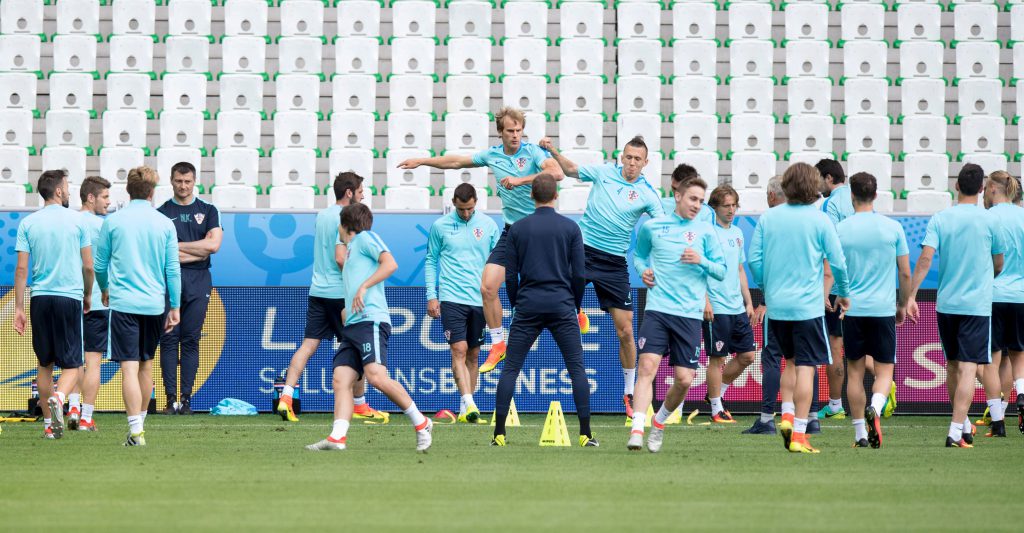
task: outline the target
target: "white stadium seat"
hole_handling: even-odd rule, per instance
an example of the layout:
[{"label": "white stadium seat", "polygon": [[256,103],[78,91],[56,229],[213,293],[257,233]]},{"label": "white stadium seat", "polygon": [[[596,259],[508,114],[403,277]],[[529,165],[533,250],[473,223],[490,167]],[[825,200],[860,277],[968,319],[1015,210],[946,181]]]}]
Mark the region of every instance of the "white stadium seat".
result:
[{"label": "white stadium seat", "polygon": [[662,44],[660,40],[648,39],[629,39],[620,42],[617,47],[618,61],[618,76],[649,76],[659,78],[663,78],[662,65]]},{"label": "white stadium seat", "polygon": [[952,6],[954,29],[953,38],[955,42],[974,41],[997,41],[997,16],[999,8],[994,2],[985,4],[961,4]]},{"label": "white stadium seat", "polygon": [[213,204],[222,209],[255,209],[257,206],[257,190],[253,187],[229,185],[223,185],[214,188],[211,192]]},{"label": "white stadium seat", "polygon": [[56,5],[56,34],[63,35],[82,34],[96,37],[100,32],[99,2],[95,0],[60,0]]},{"label": "white stadium seat", "polygon": [[906,208],[908,213],[920,213],[931,214],[952,206],[952,196],[948,190],[948,157],[944,154],[929,154],[921,153],[908,156],[904,162],[904,187],[906,191]]},{"label": "white stadium seat", "polygon": [[695,114],[715,115],[717,110],[717,81],[715,77],[697,76],[685,76],[672,78],[673,120],[679,120],[679,115],[697,113]]},{"label": "white stadium seat", "polygon": [[661,4],[657,2],[645,2],[643,3],[623,3],[616,8],[617,26],[617,38],[620,46],[624,43],[620,41],[627,39],[660,40],[661,24]]},{"label": "white stadium seat", "polygon": [[784,11],[785,39],[788,43],[797,40],[819,40],[823,41],[828,39],[828,17],[829,5],[824,3],[786,3]]},{"label": "white stadium seat", "polygon": [[731,159],[732,167],[732,187],[738,190],[745,189],[765,189],[770,179],[775,175],[776,155],[772,152],[746,151],[747,152],[734,153]]},{"label": "white stadium seat", "polygon": [[85,148],[89,147],[90,115],[86,110],[51,110],[46,113],[45,121],[46,147],[60,147],[71,146]]},{"label": "white stadium seat", "polygon": [[1000,44],[996,42],[971,42],[959,43],[955,50],[956,74],[956,79],[977,78],[999,78],[999,56]]},{"label": "white stadium seat", "polygon": [[959,82],[957,89],[957,115],[961,117],[976,115],[1002,116],[1002,96],[1003,84],[1001,79],[966,79]]},{"label": "white stadium seat", "polygon": [[913,41],[902,44],[899,50],[899,76],[900,80],[925,78],[934,79],[943,79],[943,65],[944,43],[933,41]]},{"label": "white stadium seat", "polygon": [[[0,145],[0,184],[6,187],[14,186],[21,189],[24,194],[28,184],[29,154],[27,148],[15,146]],[[20,205],[24,205],[23,196]]]},{"label": "white stadium seat", "polygon": [[618,79],[616,83],[617,92],[617,109],[619,113],[648,113],[661,114],[661,79],[647,76],[626,76]]},{"label": "white stadium seat", "polygon": [[147,147],[147,117],[145,112],[140,110],[116,110],[108,109],[102,115],[102,145],[103,149],[115,147],[127,147],[143,149]]},{"label": "white stadium seat", "polygon": [[890,122],[888,116],[863,115],[857,115],[846,118],[846,153],[865,152],[872,152],[889,153],[889,140]]},{"label": "white stadium seat", "polygon": [[341,37],[335,40],[336,70],[338,74],[365,74],[379,76],[379,43],[377,39],[372,37],[354,37]]},{"label": "white stadium seat", "polygon": [[947,141],[947,124],[946,117],[933,115],[918,115],[904,118],[902,126],[903,133],[902,137],[903,147],[902,152],[906,154],[924,152],[945,154]]},{"label": "white stadium seat", "polygon": [[559,108],[559,114],[574,113],[590,113],[601,114],[603,107],[603,81],[601,77],[592,75],[573,75],[569,76],[563,76],[558,80]]},{"label": "white stadium seat", "polygon": [[558,210],[568,212],[581,212],[585,210],[591,189],[587,187],[562,187],[558,193]]},{"label": "white stadium seat", "polygon": [[713,152],[717,151],[718,131],[718,117],[715,115],[687,114],[682,121],[678,117],[673,124],[674,138],[674,146],[676,151],[700,151]]},{"label": "white stadium seat", "polygon": [[37,35],[13,34],[0,35],[0,72],[24,72],[35,73],[42,78],[40,63],[41,49],[41,38]]},{"label": "white stadium seat", "polygon": [[787,115],[794,116],[806,114],[817,115],[831,115],[832,82],[828,79],[822,78],[797,78],[789,80],[786,88],[787,104]]},{"label": "white stadium seat", "polygon": [[33,115],[31,111],[26,109],[0,109],[0,141],[0,145],[14,147],[33,147],[33,134],[34,126]]},{"label": "white stadium seat", "polygon": [[857,40],[865,40],[880,41],[884,40],[885,13],[886,7],[883,3],[843,3],[840,12],[841,24],[841,42],[847,42]]},{"label": "white stadium seat", "polygon": [[731,149],[732,153],[752,151],[759,152],[773,152],[775,144],[775,118],[770,115],[746,114],[732,115],[730,129]]},{"label": "white stadium seat", "polygon": [[261,117],[258,113],[251,111],[222,111],[216,116],[217,130],[217,141],[216,145],[218,150],[229,148],[233,149],[240,148],[250,149],[255,151],[261,149]]},{"label": "white stadium seat", "polygon": [[210,73],[209,62],[209,51],[210,43],[206,37],[192,36],[170,36],[165,40],[166,54],[166,72],[201,73]]},{"label": "white stadium seat", "polygon": [[313,209],[315,200],[315,191],[309,187],[282,186],[272,188],[269,194],[269,207],[272,209]]},{"label": "white stadium seat", "polygon": [[153,59],[154,43],[149,35],[112,35],[109,40],[109,50],[110,72],[126,73],[131,72],[148,74],[154,72]]},{"label": "white stadium seat", "polygon": [[834,120],[831,115],[814,115],[805,114],[792,117],[789,124],[789,154],[786,159],[795,161],[800,159],[800,154],[811,153],[831,153],[833,149],[833,138]]},{"label": "white stadium seat", "polygon": [[304,74],[321,75],[323,71],[322,64],[323,47],[320,38],[296,36],[294,37],[282,37],[278,40],[279,58],[278,72],[285,74]]},{"label": "white stadium seat", "polygon": [[844,116],[869,115],[888,115],[888,95],[889,85],[887,80],[879,78],[857,78],[846,80],[844,88]]},{"label": "white stadium seat", "polygon": [[339,172],[351,171],[369,180],[373,174],[374,153],[370,150],[356,149],[333,149],[329,151],[329,172],[331,177],[336,176]]},{"label": "white stadium seat", "polygon": [[489,115],[482,113],[474,113],[460,112],[460,113],[447,113],[444,118],[445,138],[445,151],[479,151],[487,148],[490,128]]},{"label": "white stadium seat", "polygon": [[468,37],[491,38],[492,8],[490,2],[474,1],[458,1],[449,3],[448,7],[449,17],[449,36],[453,38]]},{"label": "white stadium seat", "polygon": [[53,38],[53,59],[55,72],[67,72],[92,73],[97,72],[97,42],[95,37],[91,35],[58,35]]},{"label": "white stadium seat", "polygon": [[274,144],[275,151],[279,149],[306,149],[312,151],[317,151],[318,116],[314,113],[298,111],[283,111],[275,113],[273,118]]},{"label": "white stadium seat", "polygon": [[604,6],[598,3],[584,2],[569,2],[559,5],[560,19],[561,39],[581,38],[598,39],[603,37]]},{"label": "white stadium seat", "polygon": [[431,144],[432,116],[428,113],[408,112],[390,113],[387,118],[388,128],[388,149],[409,149],[430,150]]},{"label": "white stadium seat", "polygon": [[938,79],[921,79],[903,80],[901,90],[901,116],[926,115],[934,115],[945,116],[945,81]]},{"label": "white stadium seat", "polygon": [[226,74],[256,74],[261,75],[267,71],[266,64],[266,42],[262,36],[243,36],[225,36],[222,40],[222,72]]},{"label": "white stadium seat", "polygon": [[737,191],[739,198],[739,207],[738,212],[756,214],[761,214],[769,209],[766,191],[759,189],[742,189]]},{"label": "white stadium seat", "polygon": [[281,31],[280,35],[286,37],[296,36],[309,37],[320,37],[324,35],[324,3],[320,0],[284,0],[279,3]]},{"label": "white stadium seat", "polygon": [[219,81],[221,110],[245,110],[263,113],[264,83],[262,77],[258,75],[248,74],[233,74],[222,76]]},{"label": "white stadium seat", "polygon": [[392,149],[387,152],[386,159],[386,183],[388,187],[405,186],[413,186],[426,188],[430,186],[430,167],[422,166],[410,170],[397,168],[399,163],[408,159],[429,157],[431,153],[426,150],[414,149]]},{"label": "white stadium seat", "polygon": [[414,74],[435,75],[435,44],[433,38],[417,37],[400,37],[392,40],[392,74]]},{"label": "white stadium seat", "polygon": [[559,44],[560,58],[560,72],[561,76],[576,75],[595,75],[600,76],[604,74],[604,43],[602,39],[581,38],[565,39]]},{"label": "white stadium seat", "polygon": [[853,41],[845,44],[843,51],[843,77],[847,79],[858,78],[887,78],[887,58],[888,48],[886,43],[882,41]]},{"label": "white stadium seat", "polygon": [[272,162],[272,194],[275,189],[300,186],[313,192],[316,184],[316,155],[313,150],[300,148],[283,148],[274,150],[271,156]]},{"label": "white stadium seat", "polygon": [[714,40],[716,24],[716,6],[713,2],[687,3],[677,3],[671,5],[673,26],[673,39],[693,39]]},{"label": "white stadium seat", "polygon": [[504,76],[524,75],[547,76],[548,43],[545,39],[537,38],[518,38],[514,39],[506,39],[503,48]]},{"label": "white stadium seat", "polygon": [[[762,40],[744,39],[732,42],[729,48],[730,67],[729,76],[734,77],[748,76],[773,78],[774,49],[772,41]],[[715,61],[715,56],[711,55],[711,61]]]},{"label": "white stadium seat", "polygon": [[434,94],[434,82],[432,76],[413,74],[409,75],[396,75],[389,78],[389,112],[407,112],[432,113]]},{"label": "white stadium seat", "polygon": [[1005,150],[1005,119],[1001,116],[969,116],[961,119],[960,126],[960,138],[961,154],[987,153],[1004,154]]},{"label": "white stadium seat", "polygon": [[764,115],[771,115],[773,111],[774,100],[773,96],[774,84],[770,78],[745,77],[731,80],[729,87],[729,110],[731,115],[745,114],[750,113]]},{"label": "white stadium seat", "polygon": [[15,72],[17,73],[0,73],[0,109],[22,109],[32,111],[38,110],[38,99],[37,80],[34,74]]},{"label": "white stadium seat", "polygon": [[[452,190],[463,183],[470,183],[479,189],[486,189],[489,184],[488,169],[485,167],[474,167],[470,168],[445,170],[444,175],[443,187],[447,190]],[[462,155],[472,156],[472,152],[463,152]]]},{"label": "white stadium seat", "polygon": [[622,150],[626,143],[635,136],[641,136],[647,145],[648,149],[648,158],[653,160],[655,153],[661,152],[661,133],[662,119],[660,114],[638,113],[628,113],[617,116],[617,130],[616,151]]},{"label": "white stadium seat", "polygon": [[729,5],[728,12],[728,37],[729,41],[752,39],[753,40],[772,40],[772,12],[773,6],[769,3],[737,2]]},{"label": "white stadium seat", "polygon": [[716,77],[717,53],[717,43],[713,40],[706,40],[688,39],[673,42],[673,72],[677,77],[692,76]]},{"label": "white stadium seat", "polygon": [[362,111],[346,111],[334,113],[331,118],[331,146],[332,150],[345,149],[355,149],[372,151],[374,147],[374,130],[375,118],[374,114]]},{"label": "white stadium seat", "polygon": [[909,41],[936,41],[940,40],[942,6],[938,3],[914,2],[901,3],[896,7],[897,17],[897,41],[903,44]]},{"label": "white stadium seat", "polygon": [[393,186],[385,189],[384,193],[385,209],[392,210],[426,210],[430,208],[430,190],[424,187],[406,186]]},{"label": "white stadium seat", "polygon": [[800,40],[787,43],[785,51],[786,57],[786,64],[785,75],[787,80],[802,77],[829,78],[829,60],[830,46],[827,41]]},{"label": "white stadium seat", "polygon": [[393,34],[395,38],[414,37],[421,37],[434,38],[436,34],[435,26],[437,8],[433,2],[416,0],[400,0],[393,2],[391,6],[392,10]]},{"label": "white stadium seat", "polygon": [[4,0],[0,5],[0,34],[22,34],[38,36],[44,33],[44,2],[37,0]]},{"label": "white stadium seat", "polygon": [[490,38],[476,37],[456,37],[448,40],[448,75],[468,75],[491,76],[491,58],[492,44]]},{"label": "white stadium seat", "polygon": [[50,76],[50,110],[67,109],[77,109],[89,112],[93,111],[93,79],[90,74],[82,73],[55,73]]},{"label": "white stadium seat", "polygon": [[359,111],[374,113],[376,109],[377,86],[375,77],[363,74],[340,74],[332,77],[332,103],[334,112]]},{"label": "white stadium seat", "polygon": [[446,81],[446,111],[450,113],[455,112],[467,112],[486,113],[490,112],[490,78],[485,76],[449,76]]},{"label": "white stadium seat", "polygon": [[59,169],[67,172],[69,182],[79,184],[84,180],[86,168],[86,151],[84,148],[75,146],[48,146],[42,149],[42,168],[51,169]]},{"label": "white stadium seat", "polygon": [[603,119],[601,115],[590,113],[573,113],[560,116],[558,120],[559,140],[559,145],[562,150],[570,149],[579,150],[602,151]]},{"label": "white stadium seat", "polygon": [[524,117],[526,121],[524,128],[523,141],[530,142],[538,142],[547,135],[547,117],[545,114],[529,112],[525,112]]},{"label": "white stadium seat", "polygon": [[212,35],[212,3],[204,0],[169,0],[167,15],[168,34],[174,36],[200,36],[204,37]]},{"label": "white stadium seat", "polygon": [[375,0],[345,0],[336,2],[338,27],[338,35],[344,37],[377,37],[381,35],[380,29],[381,17],[381,5]]},{"label": "white stadium seat", "polygon": [[107,78],[107,109],[127,109],[147,111],[151,110],[151,80],[148,75],[136,73],[110,73]]},{"label": "white stadium seat", "polygon": [[160,113],[160,148],[164,149],[172,147],[179,148],[186,148],[203,149],[204,115],[197,111],[179,111],[169,110]]},{"label": "white stadium seat", "polygon": [[305,74],[283,74],[278,76],[275,81],[276,96],[275,101],[276,112],[289,111],[301,111],[320,115],[320,80],[317,76]]},{"label": "white stadium seat", "polygon": [[961,153],[961,163],[973,163],[979,165],[983,170],[987,174],[998,170],[1007,171],[1009,161],[1007,155],[1002,153],[987,152]]},{"label": "white stadium seat", "polygon": [[219,147],[214,155],[215,167],[214,182],[216,186],[214,190],[220,187],[235,186],[243,186],[250,189],[255,193],[258,187],[259,152],[254,149]]},{"label": "white stadium seat", "polygon": [[105,146],[100,151],[99,157],[100,175],[108,178],[111,182],[118,183],[126,183],[128,174],[131,169],[144,165],[144,151],[140,148],[128,146],[107,147]]},{"label": "white stadium seat", "polygon": [[548,38],[547,24],[548,20],[548,7],[542,3],[536,2],[508,2],[503,6],[505,22],[505,38],[537,38],[544,39]]},{"label": "white stadium seat", "polygon": [[673,156],[673,165],[687,164],[695,168],[700,176],[711,186],[717,186],[719,183],[719,154],[714,151],[680,151]]},{"label": "white stadium seat", "polygon": [[851,176],[859,172],[867,172],[871,174],[876,178],[877,188],[880,197],[884,196],[882,191],[892,191],[892,157],[888,154],[865,152],[854,153],[847,156],[847,173]]},{"label": "white stadium seat", "polygon": [[504,76],[501,84],[502,88],[502,101],[503,105],[515,107],[522,109],[526,112],[537,113],[546,113],[547,80],[543,76],[527,75]]},{"label": "white stadium seat", "polygon": [[[22,207],[26,205],[27,193],[26,189],[22,186],[14,184],[0,182],[0,207]],[[0,151],[0,158],[4,155]],[[0,166],[2,164],[2,159],[0,159]]]},{"label": "white stadium seat", "polygon": [[262,37],[268,35],[267,27],[268,23],[268,3],[263,0],[224,0],[224,36],[255,36]]},{"label": "white stadium seat", "polygon": [[163,78],[163,110],[206,112],[207,98],[207,80],[205,76],[200,74],[174,73],[168,73]]}]

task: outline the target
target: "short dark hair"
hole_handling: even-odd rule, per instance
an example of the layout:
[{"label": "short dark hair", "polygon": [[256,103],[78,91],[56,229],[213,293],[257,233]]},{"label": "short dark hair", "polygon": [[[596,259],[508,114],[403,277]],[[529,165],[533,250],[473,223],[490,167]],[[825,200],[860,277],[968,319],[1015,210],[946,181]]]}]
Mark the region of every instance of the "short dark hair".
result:
[{"label": "short dark hair", "polygon": [[739,202],[739,197],[737,192],[732,186],[725,184],[727,185],[721,185],[715,188],[712,192],[708,203],[712,208],[716,208],[722,205],[729,196],[735,198],[738,207]]},{"label": "short dark hair", "polygon": [[128,174],[126,190],[131,200],[146,200],[151,197],[159,181],[158,173],[151,167],[142,166],[131,169]]},{"label": "short dark hair", "polygon": [[877,180],[872,174],[865,172],[859,172],[850,177],[849,184],[851,190],[851,194],[854,200],[858,202],[867,204],[873,202],[877,196]]},{"label": "short dark hair", "polygon": [[353,196],[365,179],[354,172],[348,171],[339,173],[334,180],[333,187],[336,200],[342,200],[348,191],[352,191]]},{"label": "short dark hair", "polygon": [[837,161],[833,159],[821,159],[815,166],[823,180],[827,176],[831,176],[833,183],[842,183],[846,181],[846,176],[841,164]]},{"label": "short dark hair", "polygon": [[687,188],[695,186],[702,188],[706,191],[708,187],[706,182],[698,176],[698,177],[688,179],[681,183],[675,190],[681,194],[683,194]]},{"label": "short dark hair", "polygon": [[543,204],[549,203],[556,197],[557,191],[557,184],[553,177],[546,174],[541,174],[536,177],[532,183],[532,189],[531,196],[535,202]]},{"label": "short dark hair", "polygon": [[644,149],[645,153],[649,153],[648,147],[644,140],[643,136],[637,135],[630,139],[625,145],[627,147],[641,148]]},{"label": "short dark hair", "polygon": [[673,171],[671,176],[672,184],[672,188],[675,189],[684,181],[695,178],[699,178],[700,176],[696,169],[692,166],[684,163],[677,166]]},{"label": "short dark hair", "polygon": [[171,179],[176,175],[182,175],[191,174],[195,180],[197,179],[197,175],[195,166],[188,162],[181,161],[177,163],[172,166],[171,171]]},{"label": "short dark hair", "polygon": [[821,177],[818,170],[814,167],[806,163],[798,162],[787,168],[783,175],[782,184],[783,190],[789,204],[796,205],[811,205],[819,198]]},{"label": "short dark hair", "polygon": [[80,190],[80,197],[83,204],[87,202],[89,195],[97,196],[105,189],[109,189],[111,185],[109,181],[99,176],[88,176],[82,183]]},{"label": "short dark hair", "polygon": [[63,180],[67,178],[67,172],[62,169],[44,171],[40,176],[37,183],[37,190],[44,201],[51,200],[54,196],[56,191],[60,186]]},{"label": "short dark hair", "polygon": [[455,187],[453,199],[463,203],[473,200],[477,200],[477,194],[475,186],[469,183],[463,183]]},{"label": "short dark hair", "polygon": [[357,234],[371,229],[373,224],[373,214],[369,207],[361,203],[355,202],[341,210],[340,224],[345,231],[350,231]]},{"label": "short dark hair", "polygon": [[957,180],[960,193],[970,197],[976,195],[981,191],[985,176],[984,172],[979,165],[972,163],[966,163],[960,171]]}]

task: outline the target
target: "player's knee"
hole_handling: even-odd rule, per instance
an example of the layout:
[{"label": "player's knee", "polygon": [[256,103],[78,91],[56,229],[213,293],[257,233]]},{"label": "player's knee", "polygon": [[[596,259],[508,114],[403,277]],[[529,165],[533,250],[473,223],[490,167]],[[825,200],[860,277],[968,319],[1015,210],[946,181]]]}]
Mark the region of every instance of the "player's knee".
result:
[{"label": "player's knee", "polygon": [[452,345],[451,350],[452,358],[453,362],[460,362],[466,361],[468,348],[464,345]]},{"label": "player's knee", "polygon": [[616,324],[616,334],[620,340],[627,340],[632,342],[634,335],[633,328],[631,323],[626,323],[624,324]]},{"label": "player's knee", "polygon": [[694,372],[690,371],[677,371],[675,374],[675,385],[687,389],[692,385],[694,374]]},{"label": "player's knee", "polygon": [[755,356],[753,352],[746,352],[748,353],[738,354],[736,357],[738,361],[741,365],[745,367],[751,365],[754,361]]},{"label": "player's knee", "polygon": [[641,358],[638,365],[637,372],[638,376],[649,379],[654,377],[653,376],[657,373],[659,362],[649,358]]}]

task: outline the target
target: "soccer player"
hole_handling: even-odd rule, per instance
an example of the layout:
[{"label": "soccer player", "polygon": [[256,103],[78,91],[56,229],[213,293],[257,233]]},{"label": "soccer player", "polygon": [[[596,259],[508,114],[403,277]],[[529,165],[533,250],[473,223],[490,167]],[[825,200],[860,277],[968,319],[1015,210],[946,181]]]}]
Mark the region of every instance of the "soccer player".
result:
[{"label": "soccer player", "polygon": [[109,351],[111,360],[119,362],[122,375],[122,393],[129,425],[125,446],[146,446],[144,427],[145,415],[152,392],[152,363],[161,335],[172,330],[180,321],[181,286],[178,243],[174,225],[151,206],[153,194],[159,178],[155,170],[148,167],[137,167],[129,171],[127,178],[128,205],[107,217],[103,224],[96,247],[95,271],[105,305],[109,307]]},{"label": "soccer player", "polygon": [[[83,321],[83,343],[85,354],[85,369],[81,372],[78,387],[69,397],[69,429],[85,431],[97,431],[93,416],[95,403],[101,379],[100,371],[103,354],[107,351],[108,337],[109,310],[103,304],[98,283],[94,280],[92,292],[93,298],[89,312],[85,314]],[[109,191],[110,182],[99,176],[89,176],[83,182],[80,189],[82,222],[92,242],[98,242],[101,228],[110,203]]]},{"label": "soccer player", "polygon": [[[673,171],[671,177],[671,184],[673,192],[681,186],[685,186],[684,183],[701,177],[695,168],[687,164],[679,164]],[[715,221],[715,211],[707,203],[702,200],[700,211],[695,220],[709,223],[713,225]],[[662,199],[663,210],[667,214],[673,213],[676,209],[676,201],[673,195]]]},{"label": "soccer player", "polygon": [[[579,166],[562,155],[548,138],[542,139],[539,146],[549,152],[559,164],[564,175],[592,184],[583,216],[579,223],[582,232],[586,262],[586,283],[593,283],[601,309],[611,315],[619,342],[620,362],[623,370],[624,386],[623,400],[627,417],[633,418],[632,403],[636,373],[636,349],[633,328],[633,314],[630,282],[626,257],[635,226],[644,213],[654,217],[664,216],[664,212],[658,194],[642,174],[643,168],[647,164],[648,148],[641,137],[634,137],[623,147],[620,164],[610,163],[592,166]],[[588,329],[589,320],[581,310],[579,314],[582,332]]]},{"label": "soccer player", "polygon": [[[90,237],[78,214],[68,209],[69,195],[66,171],[50,170],[42,173],[37,183],[37,189],[44,202],[43,208],[25,217],[16,232],[15,313],[13,326],[18,335],[24,335],[27,324],[25,310],[25,296],[30,260],[32,267],[32,287],[30,313],[33,349],[38,361],[37,381],[40,403],[48,410],[49,416],[44,416],[44,438],[61,439],[64,429],[63,405],[67,396],[75,389],[83,362],[82,331],[83,313],[89,313],[93,284],[93,258]],[[53,372],[55,364],[61,368],[61,374],[54,391]]]},{"label": "soccer player", "polygon": [[834,289],[839,297],[835,304],[845,311],[849,306],[846,261],[834,227],[825,215],[812,206],[818,197],[821,176],[815,168],[803,163],[795,163],[784,172],[782,184],[788,203],[769,210],[760,217],[754,232],[749,255],[749,264],[753,277],[765,294],[770,341],[777,345],[788,361],[782,377],[782,419],[779,426],[786,450],[798,453],[819,453],[808,441],[807,430],[813,384],[818,366],[831,361],[826,335],[822,300],[824,296],[824,260],[830,263],[835,280]]},{"label": "soccer player", "polygon": [[[173,197],[158,207],[158,211],[170,219],[175,228],[179,247],[179,260],[182,276],[181,323],[160,339],[160,362],[162,378],[166,394],[165,414],[192,415],[191,398],[199,363],[199,343],[212,289],[211,266],[210,256],[219,250],[223,235],[218,208],[192,195],[197,181],[195,166],[187,162],[179,162],[170,169]],[[179,403],[177,383],[179,360],[181,368],[181,394]]]},{"label": "soccer player", "polygon": [[[891,386],[896,359],[896,327],[902,324],[906,315],[906,305],[909,294],[911,273],[905,232],[898,222],[873,212],[873,202],[877,194],[877,183],[875,177],[862,171],[849,178],[855,213],[838,224],[837,232],[848,263],[851,305],[842,321],[847,352],[848,376],[847,394],[852,412],[855,434],[853,446],[879,448],[882,443],[881,419]],[[866,360],[870,355],[874,362],[874,379],[870,404],[866,406],[864,383]],[[899,280],[898,303],[895,299],[897,275]]]},{"label": "soccer player", "polygon": [[502,307],[498,296],[500,287],[505,280],[505,241],[510,226],[535,211],[531,193],[531,184],[539,174],[546,173],[558,181],[563,178],[559,165],[542,149],[536,145],[522,141],[525,116],[521,110],[503,106],[494,117],[501,144],[472,155],[449,154],[437,157],[407,160],[400,163],[398,168],[413,169],[423,165],[441,169],[455,169],[487,167],[494,173],[497,184],[496,192],[502,201],[502,214],[505,225],[499,240],[488,259],[483,272],[481,291],[485,316],[492,346],[484,363],[478,370],[482,373],[491,372],[505,357],[506,347],[502,327]]},{"label": "soccer player", "polygon": [[[343,279],[343,268],[347,254],[344,242],[340,240],[340,217],[345,208],[363,199],[363,177],[351,172],[342,172],[335,177],[332,188],[337,202],[318,213],[316,218],[313,251],[313,272],[307,307],[304,339],[290,361],[286,374],[286,381],[276,410],[284,421],[299,422],[293,407],[294,390],[310,358],[317,350],[322,339],[336,338],[340,342],[342,338],[345,305]],[[365,398],[365,382],[359,378],[354,389],[354,417],[384,423],[389,419],[389,415],[371,408]]]},{"label": "soccer player", "polygon": [[424,273],[426,285],[428,315],[435,319],[441,318],[444,329],[445,337],[451,348],[453,373],[461,398],[457,422],[477,423],[481,416],[473,398],[478,382],[478,356],[486,328],[479,285],[486,259],[496,244],[500,234],[495,223],[489,216],[475,211],[477,196],[475,187],[467,182],[455,187],[453,202],[454,209],[451,214],[437,219],[430,228]]},{"label": "soccer player", "polygon": [[425,452],[431,445],[432,422],[421,413],[404,387],[389,377],[387,367],[387,349],[391,330],[389,306],[385,296],[384,283],[398,268],[392,254],[379,236],[371,231],[374,216],[366,205],[352,202],[341,212],[340,237],[346,246],[345,273],[343,282],[347,321],[343,329],[339,348],[334,359],[333,388],[335,392],[334,426],[328,437],[306,448],[313,451],[344,450],[354,405],[353,390],[357,382],[365,376],[366,380],[399,407],[410,419],[416,431],[416,451]]},{"label": "soccer player", "polygon": [[534,180],[531,193],[535,202],[535,212],[514,224],[507,234],[506,273],[506,287],[514,318],[509,329],[508,356],[500,377],[496,393],[495,426],[491,446],[506,446],[506,419],[518,377],[529,351],[544,328],[551,333],[561,353],[571,380],[572,393],[579,421],[579,442],[582,447],[600,446],[590,429],[590,390],[583,359],[581,336],[577,317],[585,287],[585,256],[582,233],[576,222],[554,212],[558,194],[554,177],[541,174]]},{"label": "soccer player", "polygon": [[[708,279],[708,300],[705,306],[702,327],[705,350],[708,355],[707,379],[708,399],[712,407],[711,422],[715,424],[734,424],[735,420],[723,404],[723,398],[727,389],[754,360],[756,347],[751,323],[754,313],[744,265],[746,257],[742,230],[732,225],[739,206],[739,195],[730,185],[721,185],[711,192],[710,203],[716,214],[713,226],[725,260],[726,272],[724,280]],[[724,363],[729,354],[736,354],[732,359]]]},{"label": "soccer player", "polygon": [[989,212],[999,220],[998,228],[1001,232],[1004,245],[1004,259],[1002,272],[994,279],[992,314],[992,364],[986,366],[985,385],[988,407],[992,419],[987,436],[1005,437],[1005,410],[1008,404],[1000,399],[1001,367],[1008,363],[1012,368],[1011,378],[1017,393],[1018,429],[1024,434],[1024,209],[1013,204],[1012,200],[1021,193],[1019,182],[1004,171],[997,171],[990,175],[984,191],[984,200]]},{"label": "soccer player", "polygon": [[639,229],[633,263],[649,290],[638,342],[641,351],[632,426],[626,449],[636,451],[642,448],[647,409],[653,397],[653,382],[662,358],[668,353],[674,372],[674,381],[653,421],[647,444],[649,452],[658,452],[662,446],[664,425],[671,413],[681,407],[699,364],[703,312],[706,304],[708,279],[725,280],[726,264],[714,228],[708,223],[695,220],[700,212],[707,185],[698,177],[688,181],[685,186],[675,189],[676,207],[672,214],[648,221]]},{"label": "soccer player", "polygon": [[938,331],[947,363],[947,380],[953,412],[945,447],[972,448],[973,444],[972,430],[967,415],[974,394],[976,366],[990,364],[991,320],[994,278],[1002,269],[1004,260],[999,221],[978,205],[978,195],[982,189],[984,174],[980,166],[968,163],[963,166],[957,179],[958,204],[933,215],[928,224],[920,255],[915,268],[910,298],[907,305],[908,318],[916,322],[920,316],[915,296],[931,266],[935,253],[940,253],[939,284],[936,307]]}]

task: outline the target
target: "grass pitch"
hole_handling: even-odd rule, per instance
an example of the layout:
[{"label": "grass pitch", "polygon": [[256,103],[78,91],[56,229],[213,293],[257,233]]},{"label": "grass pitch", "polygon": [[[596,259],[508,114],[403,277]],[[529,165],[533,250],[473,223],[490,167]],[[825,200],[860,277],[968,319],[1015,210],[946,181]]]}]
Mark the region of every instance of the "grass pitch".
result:
[{"label": "grass pitch", "polygon": [[[1024,438],[1008,418],[1008,439],[986,439],[979,433],[973,450],[944,449],[947,418],[899,417],[886,420],[883,449],[853,449],[850,421],[829,421],[813,442],[823,453],[814,456],[785,453],[779,437],[740,435],[753,419],[742,416],[734,427],[669,426],[661,454],[625,451],[628,432],[622,416],[595,416],[594,429],[601,448],[539,448],[542,415],[523,416],[524,427],[509,428],[510,447],[490,448],[490,426],[435,425],[433,446],[428,454],[414,453],[414,432],[400,413],[386,426],[353,425],[346,452],[307,452],[303,446],[323,438],[329,430],[330,415],[304,415],[297,425],[272,417],[150,416],[147,421],[147,448],[122,448],[126,427],[123,415],[98,415],[99,433],[71,433],[59,441],[42,440],[40,424],[4,424],[0,442],[3,496],[2,530],[210,530],[497,531],[840,530],[963,530],[973,525],[992,531],[1019,530],[1021,476],[1024,472]],[[571,414],[566,419],[575,442],[576,420]]]}]

